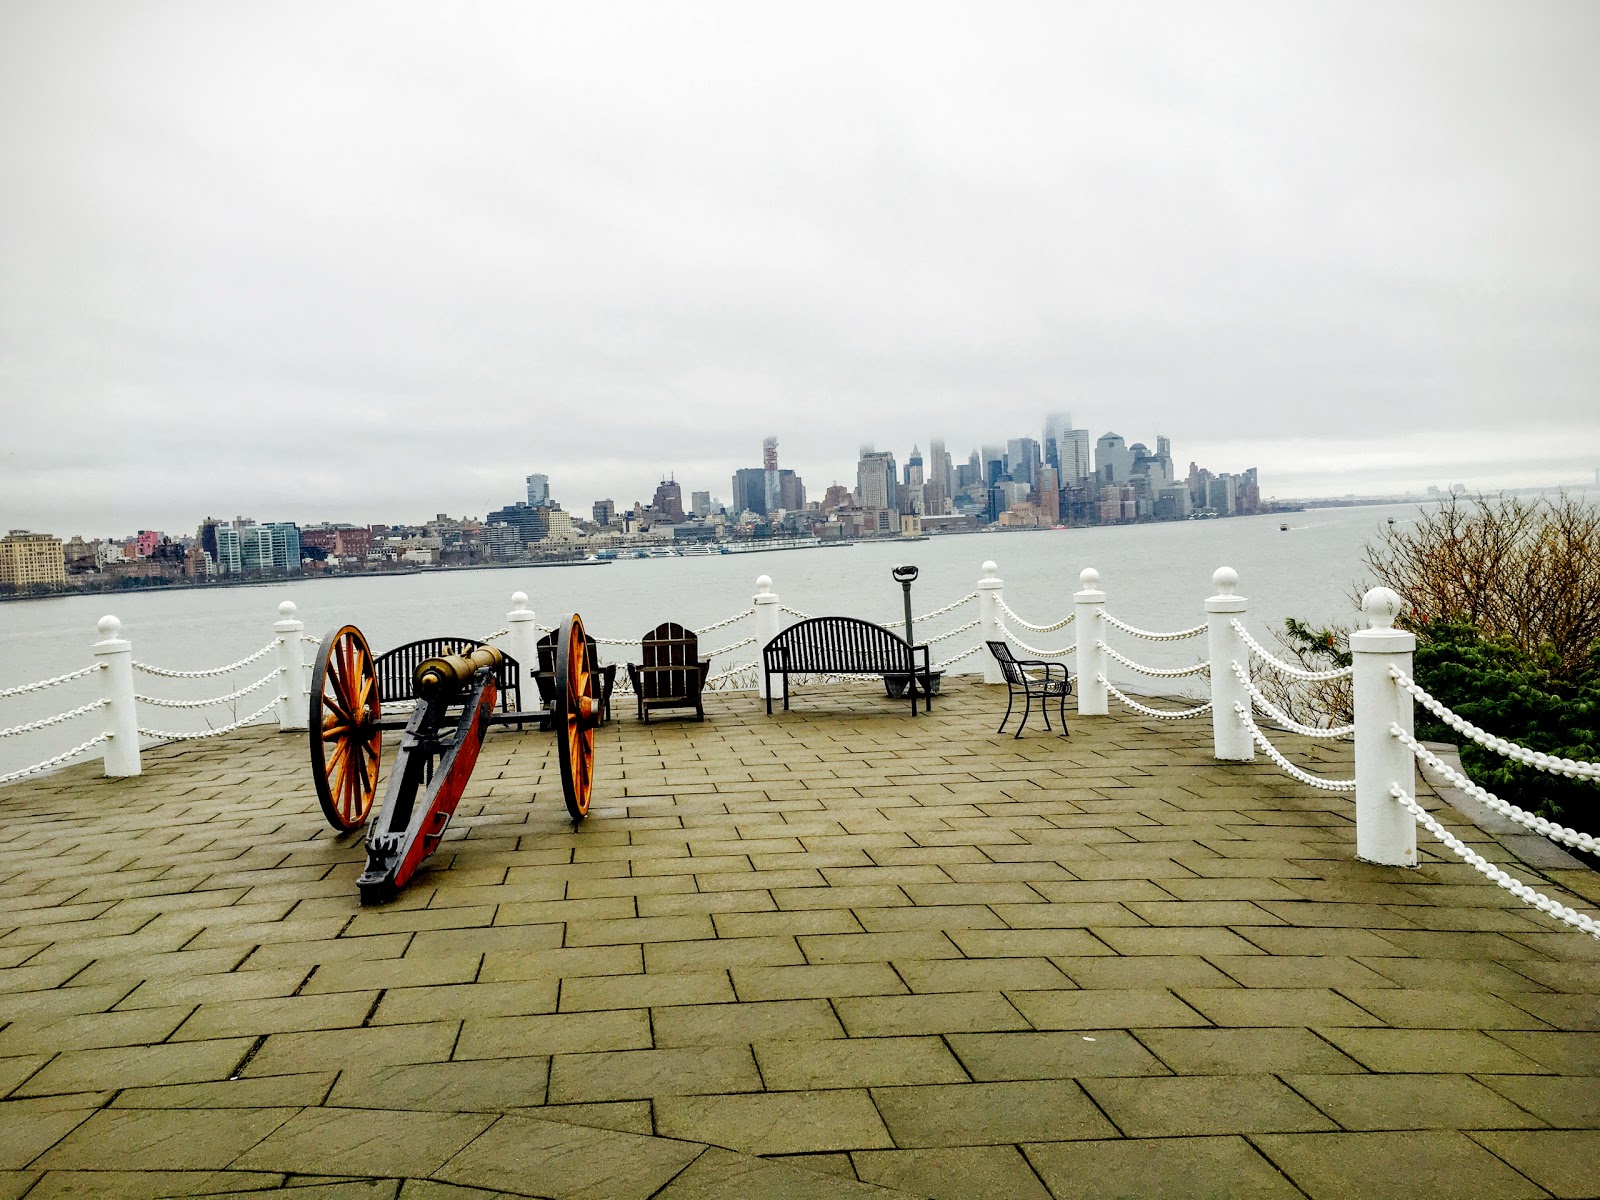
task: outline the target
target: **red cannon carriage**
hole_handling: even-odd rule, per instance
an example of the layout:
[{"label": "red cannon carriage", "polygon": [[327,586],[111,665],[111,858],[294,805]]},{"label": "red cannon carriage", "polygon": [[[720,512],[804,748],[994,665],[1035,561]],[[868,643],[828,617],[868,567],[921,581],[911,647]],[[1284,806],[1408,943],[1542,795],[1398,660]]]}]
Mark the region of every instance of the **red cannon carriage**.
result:
[{"label": "red cannon carriage", "polygon": [[490,725],[533,723],[556,734],[565,801],[575,828],[588,812],[593,784],[594,732],[601,715],[597,668],[579,616],[575,614],[560,628],[555,664],[555,695],[550,711],[495,710],[503,681],[515,678],[517,664],[495,647],[465,640],[417,663],[408,683],[415,705],[411,713],[383,716],[378,665],[358,628],[345,624],[324,637],[313,674],[309,718],[311,765],[321,809],[334,829],[347,833],[367,822],[378,785],[383,733],[403,730],[384,798],[366,834],[367,865],[357,884],[363,905],[391,899],[440,843],[462,795]]}]

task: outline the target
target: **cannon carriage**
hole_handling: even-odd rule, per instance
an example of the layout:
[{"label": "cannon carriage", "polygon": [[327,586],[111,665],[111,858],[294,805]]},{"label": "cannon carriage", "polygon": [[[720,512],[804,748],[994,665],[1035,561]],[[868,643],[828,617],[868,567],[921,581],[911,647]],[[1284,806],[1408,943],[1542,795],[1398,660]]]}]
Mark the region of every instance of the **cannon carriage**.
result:
[{"label": "cannon carriage", "polygon": [[[323,814],[334,829],[347,833],[367,824],[367,865],[357,884],[363,904],[374,904],[392,898],[440,843],[458,805],[491,725],[535,725],[556,735],[565,804],[575,827],[588,814],[593,784],[594,732],[602,713],[597,665],[580,616],[575,614],[560,626],[554,661],[554,690],[550,709],[525,711],[502,702],[502,695],[520,697],[519,664],[497,648],[467,639],[428,639],[375,659],[362,632],[352,625],[341,626],[324,637],[313,674],[308,725],[312,775]],[[384,733],[402,732],[378,815],[369,820],[378,788]],[[409,694],[389,699],[416,701],[410,712],[384,714],[382,692],[403,680],[407,658],[416,660],[409,674]]]}]

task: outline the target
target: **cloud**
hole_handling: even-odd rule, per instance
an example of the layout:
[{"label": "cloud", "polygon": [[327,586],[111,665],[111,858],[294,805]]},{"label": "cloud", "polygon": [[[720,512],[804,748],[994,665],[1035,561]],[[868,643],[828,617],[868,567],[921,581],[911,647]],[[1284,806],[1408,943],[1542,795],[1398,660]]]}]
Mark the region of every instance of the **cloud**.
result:
[{"label": "cloud", "polygon": [[951,451],[1037,432],[1051,410],[1147,443],[1159,431],[1216,470],[1259,467],[1265,491],[1390,487],[1456,472],[1508,480],[1591,474],[1600,358],[1600,161],[1593,152],[1599,85],[1587,59],[1600,25],[1593,5],[1003,5],[473,4],[55,5],[36,0],[0,10],[0,508],[9,524],[67,533],[189,528],[204,515],[416,521],[439,511],[479,514],[517,497],[527,472],[544,471],[568,507],[649,497],[661,472],[720,495],[769,433],[814,491],[852,478],[860,442],[897,451],[943,436]]}]

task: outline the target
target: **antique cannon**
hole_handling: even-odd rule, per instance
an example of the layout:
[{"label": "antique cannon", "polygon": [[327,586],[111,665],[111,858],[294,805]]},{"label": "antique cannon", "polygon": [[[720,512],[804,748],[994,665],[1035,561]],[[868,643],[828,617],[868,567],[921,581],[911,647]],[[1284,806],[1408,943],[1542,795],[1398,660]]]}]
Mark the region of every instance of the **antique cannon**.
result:
[{"label": "antique cannon", "polygon": [[[592,795],[594,734],[600,715],[596,665],[579,616],[574,614],[560,628],[554,665],[555,685],[552,707],[547,711],[495,710],[504,683],[514,681],[517,664],[495,647],[467,640],[433,639],[375,659],[359,629],[345,624],[324,637],[313,674],[309,718],[311,763],[319,802],[330,825],[344,833],[366,823],[376,793],[384,731],[403,730],[396,765],[366,839],[367,866],[357,883],[363,905],[391,899],[439,844],[464,791],[489,725],[534,723],[556,732],[564,798],[575,828],[587,813]],[[409,677],[409,695],[391,699],[416,699],[410,714],[382,715],[379,679],[396,675],[383,661],[417,646],[443,650],[417,662]]]}]

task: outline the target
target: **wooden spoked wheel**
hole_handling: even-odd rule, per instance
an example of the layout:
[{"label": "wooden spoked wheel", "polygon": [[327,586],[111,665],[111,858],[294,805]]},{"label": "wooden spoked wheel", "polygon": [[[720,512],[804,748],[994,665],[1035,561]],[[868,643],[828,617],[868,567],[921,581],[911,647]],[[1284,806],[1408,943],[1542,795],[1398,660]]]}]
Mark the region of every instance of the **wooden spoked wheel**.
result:
[{"label": "wooden spoked wheel", "polygon": [[345,625],[325,635],[313,674],[308,723],[313,776],[320,805],[329,824],[343,833],[364,825],[371,809],[379,774],[382,731],[376,726],[380,713],[380,696],[373,658],[365,638],[355,626]]},{"label": "wooden spoked wheel", "polygon": [[595,729],[601,716],[597,687],[597,676],[580,615],[574,614],[560,627],[555,664],[555,728],[565,801],[574,824],[582,820],[589,808],[592,791]]}]

